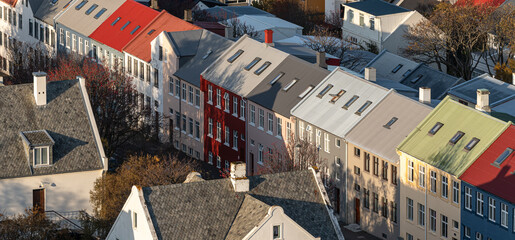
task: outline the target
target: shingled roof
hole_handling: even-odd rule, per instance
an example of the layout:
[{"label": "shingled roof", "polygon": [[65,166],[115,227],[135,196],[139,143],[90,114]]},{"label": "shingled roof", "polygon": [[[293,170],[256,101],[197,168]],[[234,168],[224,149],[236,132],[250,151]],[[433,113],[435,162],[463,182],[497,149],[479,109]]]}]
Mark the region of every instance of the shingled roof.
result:
[{"label": "shingled roof", "polygon": [[[47,95],[48,103],[44,106],[36,107],[33,92],[33,84],[23,84],[0,87],[0,121],[2,128],[0,135],[0,179],[9,178],[62,173],[103,169],[102,157],[95,138],[82,93],[80,85],[77,80],[66,80],[68,81],[51,82],[47,83]],[[20,136],[22,132],[29,135],[29,139],[35,143],[44,142],[50,144],[50,140],[54,141],[53,146],[53,164],[43,167],[31,167],[29,163],[24,149],[23,140]],[[34,133],[43,133],[39,130],[45,130],[51,138],[47,136],[42,138],[42,134],[35,137]]]},{"label": "shingled roof", "polygon": [[284,209],[284,213],[313,236],[323,239],[338,239],[337,232],[334,228],[312,170],[272,174],[249,177],[250,185],[250,192],[235,192],[230,179],[224,179],[142,188],[143,196],[156,232],[159,239],[241,239],[261,221],[271,206],[279,206]]}]

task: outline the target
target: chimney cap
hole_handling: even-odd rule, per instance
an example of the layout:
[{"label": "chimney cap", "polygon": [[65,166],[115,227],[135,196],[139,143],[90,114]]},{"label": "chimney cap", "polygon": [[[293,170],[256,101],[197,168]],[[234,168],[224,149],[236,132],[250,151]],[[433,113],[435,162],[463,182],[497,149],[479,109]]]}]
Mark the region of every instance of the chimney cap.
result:
[{"label": "chimney cap", "polygon": [[480,94],[490,94],[489,90],[487,89],[483,89],[485,88],[481,89],[477,89],[477,93]]},{"label": "chimney cap", "polygon": [[38,71],[39,72],[34,72],[32,73],[34,77],[40,77],[47,76],[47,73],[46,72]]}]

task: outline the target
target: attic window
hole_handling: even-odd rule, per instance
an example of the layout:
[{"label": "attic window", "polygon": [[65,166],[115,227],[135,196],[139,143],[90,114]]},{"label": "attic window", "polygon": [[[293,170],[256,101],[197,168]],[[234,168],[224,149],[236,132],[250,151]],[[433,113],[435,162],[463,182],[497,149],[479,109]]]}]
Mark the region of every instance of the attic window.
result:
[{"label": "attic window", "polygon": [[428,134],[432,135],[436,134],[443,125],[442,123],[438,122],[428,131]]},{"label": "attic window", "polygon": [[266,61],[263,65],[254,72],[254,74],[259,75],[268,67],[272,64],[268,61]]},{"label": "attic window", "polygon": [[87,0],[83,0],[82,2],[78,4],[75,8],[76,10],[80,10],[88,1]]},{"label": "attic window", "polygon": [[449,142],[452,144],[456,144],[464,135],[466,133],[464,133],[460,131],[458,131],[450,140]]},{"label": "attic window", "polygon": [[285,91],[287,91],[299,80],[296,78],[294,79],[287,85],[282,89]]},{"label": "attic window", "polygon": [[207,59],[212,52],[211,48],[209,51],[208,49],[208,51],[202,58],[203,60]]},{"label": "attic window", "polygon": [[392,71],[392,73],[395,73],[399,71],[403,66],[403,64],[400,64],[396,66]]},{"label": "attic window", "polygon": [[498,167],[512,154],[514,150],[512,148],[508,148],[491,164],[493,165],[497,167]]},{"label": "attic window", "polygon": [[95,19],[99,19],[97,18],[101,17],[101,15],[105,12],[106,12],[107,9],[106,8],[102,8],[94,17]]},{"label": "attic window", "polygon": [[342,89],[342,90],[339,91],[337,95],[334,95],[332,99],[331,98],[330,103],[333,103],[334,104],[346,91]]},{"label": "attic window", "polygon": [[347,110],[359,97],[360,96],[354,95],[342,108]]},{"label": "attic window", "polygon": [[244,51],[240,49],[241,50],[239,50],[227,60],[230,63],[234,62]]},{"label": "attic window", "polygon": [[123,30],[132,22],[128,21],[127,20],[126,24],[124,24],[120,30]]},{"label": "attic window", "polygon": [[248,71],[249,70],[257,64],[261,59],[262,58],[257,57],[249,63],[244,69]]},{"label": "attic window", "polygon": [[419,81],[423,76],[424,75],[418,75],[418,76],[410,81],[411,83],[415,83]]},{"label": "attic window", "polygon": [[304,98],[313,88],[313,86],[308,86],[308,88],[298,96],[301,98]]},{"label": "attic window", "polygon": [[156,31],[153,29],[149,31],[148,34],[149,35],[150,35]]},{"label": "attic window", "polygon": [[365,101],[367,102],[355,112],[355,114],[360,115],[373,103],[370,101]]},{"label": "attic window", "polygon": [[122,18],[120,17],[119,17],[115,19],[111,25],[112,26],[113,26]]},{"label": "attic window", "polygon": [[332,84],[328,84],[317,96],[318,98],[322,98],[333,86]]},{"label": "attic window", "polygon": [[85,13],[87,15],[91,14],[91,12],[95,10],[98,6],[97,4],[93,4]]},{"label": "attic window", "polygon": [[284,76],[285,73],[284,72],[280,72],[272,81],[271,80],[269,84],[272,85],[276,82],[283,76]]},{"label": "attic window", "polygon": [[47,165],[49,165],[49,147],[35,147],[33,150],[33,162],[34,166]]},{"label": "attic window", "polygon": [[399,119],[396,117],[394,117],[386,124],[382,126],[388,129],[390,129],[390,127]]},{"label": "attic window", "polygon": [[480,141],[479,139],[474,137],[464,148],[464,149],[468,151],[475,147],[476,144]]},{"label": "attic window", "polygon": [[135,27],[130,33],[132,35],[141,27],[139,25]]},{"label": "attic window", "polygon": [[39,166],[50,165],[52,162],[52,151],[51,147],[53,146],[55,142],[46,130],[39,130],[35,131],[29,131],[21,132],[20,134],[28,159],[32,166]]}]

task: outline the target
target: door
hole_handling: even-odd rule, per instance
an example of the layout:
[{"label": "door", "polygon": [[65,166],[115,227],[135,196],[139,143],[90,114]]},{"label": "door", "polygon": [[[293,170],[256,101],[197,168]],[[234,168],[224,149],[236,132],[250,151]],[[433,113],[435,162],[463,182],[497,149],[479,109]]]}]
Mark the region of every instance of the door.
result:
[{"label": "door", "polygon": [[355,198],[355,223],[360,224],[360,200],[359,198]]},{"label": "door", "polygon": [[254,175],[254,155],[251,151],[250,155],[249,164],[249,175],[252,176]]},{"label": "door", "polygon": [[36,189],[34,190],[33,191],[33,209],[38,211],[40,213],[44,213],[45,211],[45,196],[44,189]]}]

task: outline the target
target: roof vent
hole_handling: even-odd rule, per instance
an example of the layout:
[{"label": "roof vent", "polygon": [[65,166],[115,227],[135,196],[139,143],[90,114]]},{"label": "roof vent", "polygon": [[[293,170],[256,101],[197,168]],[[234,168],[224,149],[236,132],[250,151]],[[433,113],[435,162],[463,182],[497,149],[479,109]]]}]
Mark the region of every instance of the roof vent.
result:
[{"label": "roof vent", "polygon": [[37,106],[43,106],[47,104],[47,75],[45,72],[34,72],[33,74],[34,84],[33,89],[34,87],[34,95],[35,101]]},{"label": "roof vent", "polygon": [[236,162],[231,162],[230,167],[230,178],[235,192],[248,192],[249,190],[249,179],[247,179],[246,174],[246,165],[244,162],[238,161]]},{"label": "roof vent", "polygon": [[431,104],[431,88],[427,87],[420,87],[419,90],[419,102],[423,103],[424,104]]},{"label": "roof vent", "polygon": [[489,95],[490,93],[488,89],[477,89],[477,103],[475,107],[478,110],[486,113],[490,113],[491,111],[489,104]]}]

